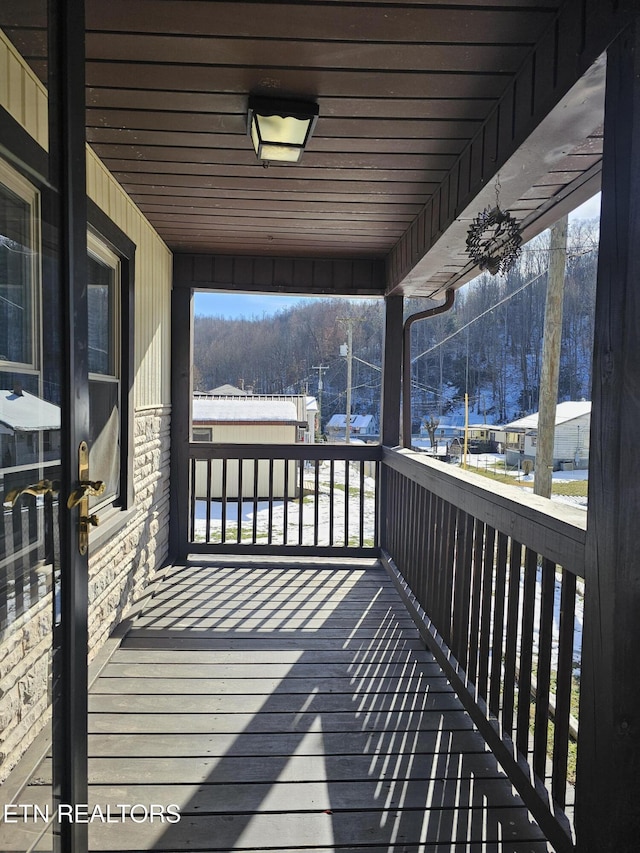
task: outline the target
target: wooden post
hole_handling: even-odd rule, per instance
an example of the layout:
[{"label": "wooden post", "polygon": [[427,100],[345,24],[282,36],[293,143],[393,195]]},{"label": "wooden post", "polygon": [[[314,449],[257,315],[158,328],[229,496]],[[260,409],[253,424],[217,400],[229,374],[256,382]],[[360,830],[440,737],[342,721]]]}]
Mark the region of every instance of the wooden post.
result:
[{"label": "wooden post", "polygon": [[[385,299],[384,353],[383,359],[380,444],[384,446],[395,447],[401,443],[401,424],[400,420],[403,349],[403,296],[392,296]],[[388,549],[387,522],[387,511],[389,492],[389,473],[387,467],[381,462],[378,502],[378,540],[382,549]]]},{"label": "wooden post", "polygon": [[394,447],[400,443],[400,419],[402,368],[403,327],[403,296],[392,296],[386,298],[385,303],[384,355],[382,381],[381,426],[381,444],[385,446]]},{"label": "wooden post", "polygon": [[191,367],[193,360],[193,297],[190,287],[174,287],[172,294],[172,345],[172,393],[170,507],[169,548],[171,558],[176,561],[185,559],[188,551],[189,474],[189,445],[191,433],[192,384]]},{"label": "wooden post", "polygon": [[551,231],[549,251],[549,265],[544,324],[542,363],[540,383],[538,423],[534,484],[534,493],[549,498],[551,498],[555,425],[561,349],[563,303],[568,221],[568,217],[564,216],[553,227]]},{"label": "wooden post", "polygon": [[640,514],[640,452],[637,441],[640,416],[640,28],[638,20],[616,40],[608,52],[603,165],[601,227],[595,329],[584,628],[581,679],[580,726],[576,794],[576,830],[579,853],[627,853],[638,850],[640,835],[640,562],[637,537]]}]

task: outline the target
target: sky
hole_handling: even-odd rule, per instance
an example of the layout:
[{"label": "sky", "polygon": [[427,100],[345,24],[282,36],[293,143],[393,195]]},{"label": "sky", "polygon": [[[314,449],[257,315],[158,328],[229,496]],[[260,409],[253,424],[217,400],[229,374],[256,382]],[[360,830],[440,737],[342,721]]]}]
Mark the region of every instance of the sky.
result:
[{"label": "sky", "polygon": [[[260,317],[264,315],[272,315],[302,302],[306,298],[284,295],[243,294],[218,292],[219,293],[195,293],[195,315],[222,316],[228,319]],[[571,213],[568,219],[592,219],[598,217],[600,212],[600,192]]]}]

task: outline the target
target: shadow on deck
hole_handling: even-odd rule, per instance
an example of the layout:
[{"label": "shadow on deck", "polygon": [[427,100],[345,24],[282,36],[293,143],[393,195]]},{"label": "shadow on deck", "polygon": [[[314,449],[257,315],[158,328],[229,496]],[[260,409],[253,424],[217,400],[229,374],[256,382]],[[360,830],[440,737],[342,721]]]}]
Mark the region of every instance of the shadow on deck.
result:
[{"label": "shadow on deck", "polygon": [[169,568],[90,693],[90,804],[179,805],[180,822],[90,823],[91,851],[193,850],[206,851],[352,851],[412,853],[434,850],[547,851],[547,843],[473,725],[424,643],[383,567],[373,562],[233,563],[229,561]]}]

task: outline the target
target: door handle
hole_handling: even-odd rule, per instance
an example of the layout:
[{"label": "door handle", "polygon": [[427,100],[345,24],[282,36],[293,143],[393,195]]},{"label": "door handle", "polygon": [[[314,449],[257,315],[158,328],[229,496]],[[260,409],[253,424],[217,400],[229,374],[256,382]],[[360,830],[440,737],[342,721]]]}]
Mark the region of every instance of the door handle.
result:
[{"label": "door handle", "polygon": [[78,527],[78,551],[84,556],[88,550],[90,526],[99,526],[99,519],[97,515],[89,513],[89,497],[102,495],[106,489],[106,484],[99,480],[93,481],[89,479],[89,452],[87,442],[81,441],[78,452],[78,484],[68,497],[67,508],[72,510],[77,506],[79,510]]},{"label": "door handle", "polygon": [[37,483],[18,489],[14,489],[9,491],[5,494],[3,502],[5,506],[13,508],[18,500],[23,494],[27,494],[35,496],[39,496],[51,493],[57,493],[59,489],[59,484],[55,481],[51,481],[47,479],[43,479]]},{"label": "door handle", "polygon": [[84,500],[92,496],[100,496],[105,492],[106,486],[103,481],[90,481],[81,481],[74,491],[70,495],[67,502],[67,508],[72,509],[79,505]]}]

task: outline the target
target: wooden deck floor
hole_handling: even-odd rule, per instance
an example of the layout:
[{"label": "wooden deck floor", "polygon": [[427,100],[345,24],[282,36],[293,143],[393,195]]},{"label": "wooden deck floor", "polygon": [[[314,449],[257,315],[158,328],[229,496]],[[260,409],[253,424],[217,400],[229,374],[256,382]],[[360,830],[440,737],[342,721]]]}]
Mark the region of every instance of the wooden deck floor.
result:
[{"label": "wooden deck floor", "polygon": [[90,824],[91,851],[293,851],[381,853],[417,853],[421,851],[547,851],[547,844],[477,733],[419,635],[386,573],[378,565],[364,568],[320,566],[217,566],[212,564],[171,569],[90,691],[90,801],[101,804],[179,805],[181,822]]}]

